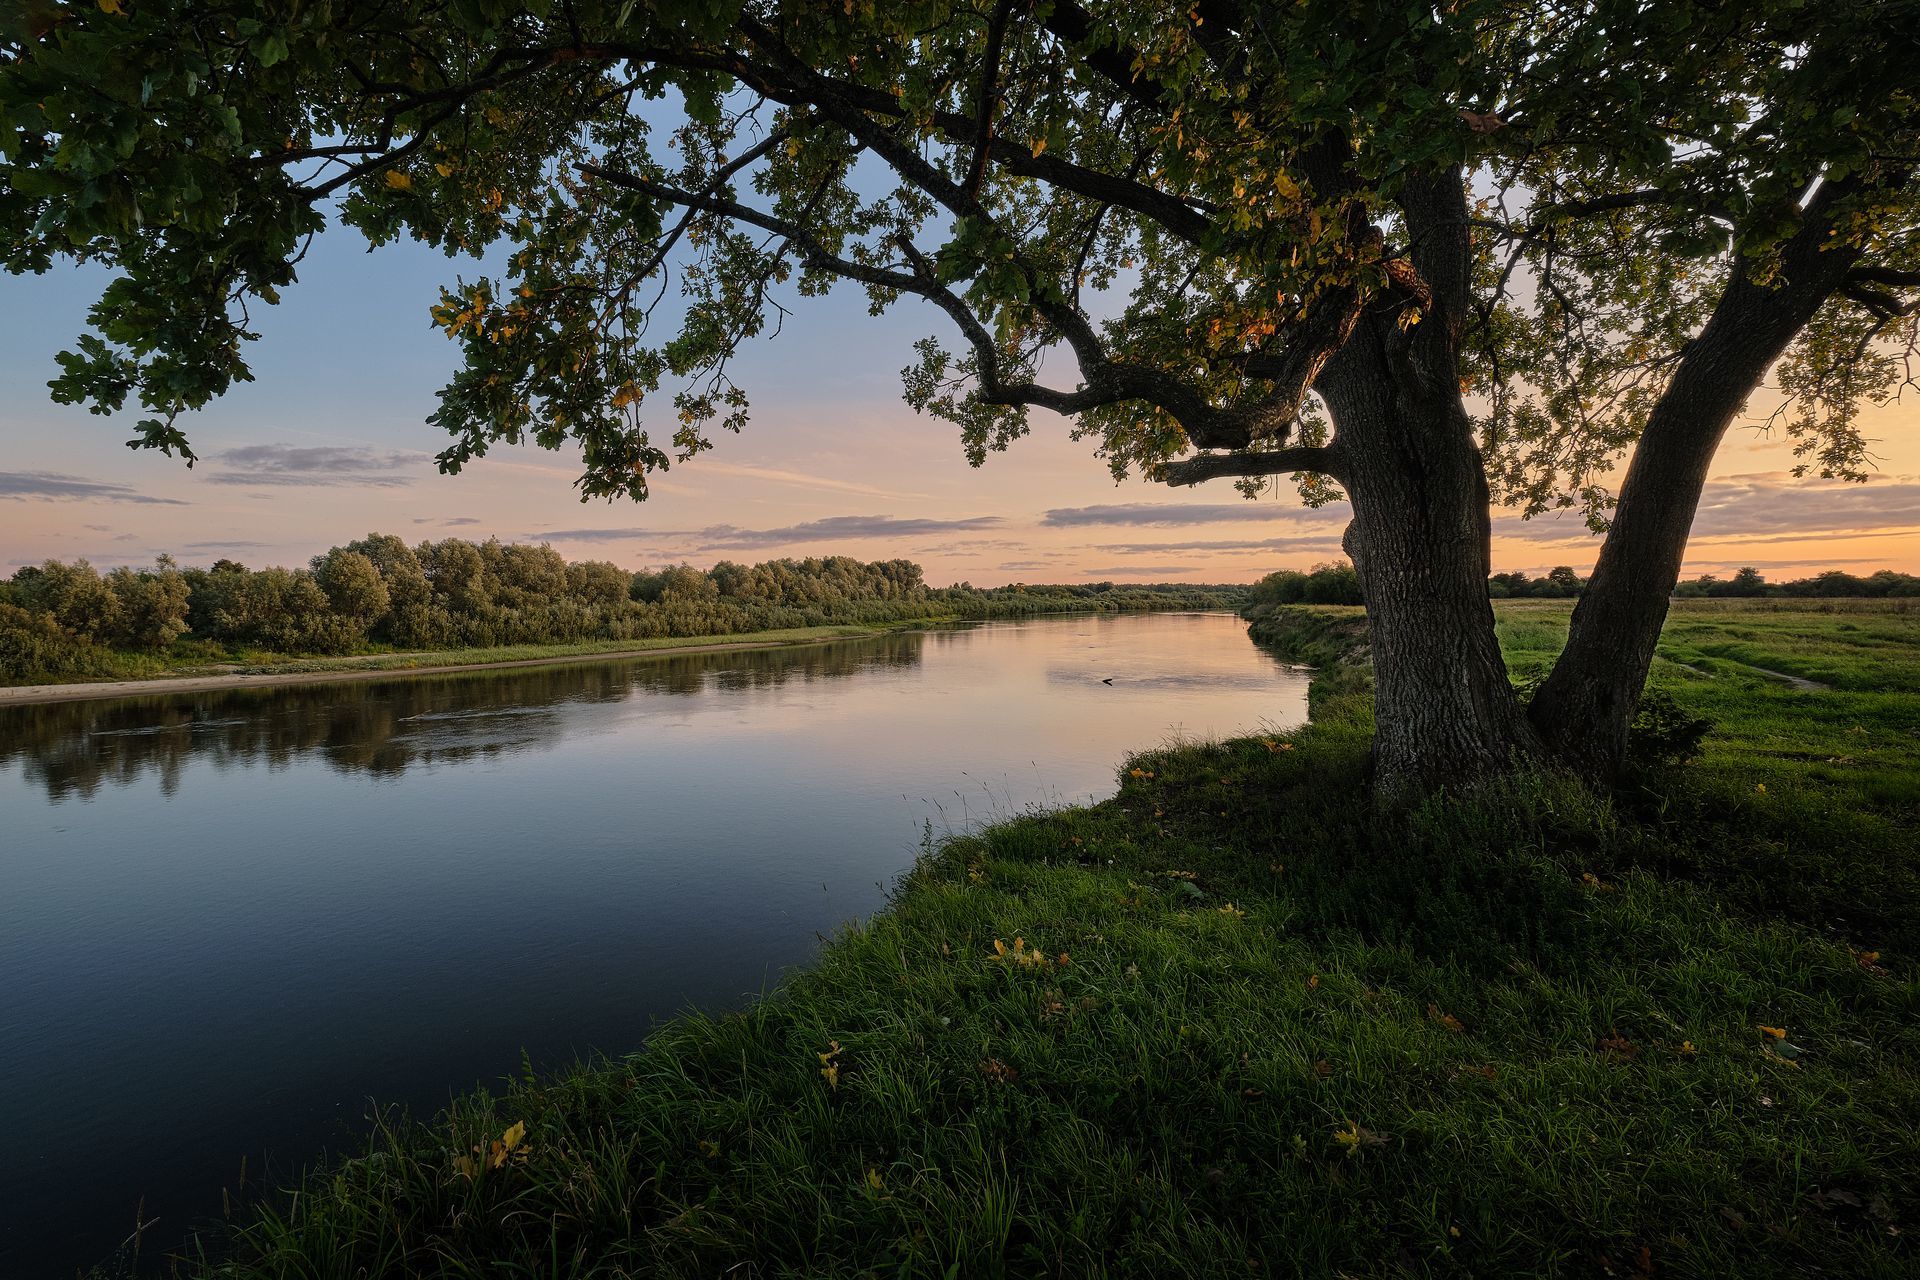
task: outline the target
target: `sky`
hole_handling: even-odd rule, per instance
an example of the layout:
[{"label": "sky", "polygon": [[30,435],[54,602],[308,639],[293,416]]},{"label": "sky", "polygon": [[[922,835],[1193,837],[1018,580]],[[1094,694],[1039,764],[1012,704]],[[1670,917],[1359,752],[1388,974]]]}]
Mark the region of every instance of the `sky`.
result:
[{"label": "sky", "polygon": [[[721,433],[714,450],[656,477],[649,501],[579,502],[577,455],[504,445],[457,476],[440,476],[431,459],[448,439],[426,423],[458,354],[427,316],[439,286],[483,268],[410,242],[370,252],[353,232],[321,236],[280,306],[254,309],[260,338],[246,353],[257,377],[184,424],[202,461],[192,470],[156,452],[126,449],[136,412],[105,418],[52,402],[44,385],[81,330],[104,275],[66,264],[41,277],[0,276],[0,573],[50,558],[141,565],[166,552],[188,565],[228,557],[252,565],[299,565],[327,547],[377,531],[416,541],[450,536],[548,542],[569,559],[608,559],[626,568],[838,554],[919,561],[931,582],[1244,581],[1338,557],[1346,505],[1305,510],[1290,492],[1244,501],[1225,480],[1179,491],[1135,479],[1116,485],[1090,443],[1069,441],[1067,421],[1035,409],[1032,434],[978,469],[967,467],[955,426],[917,415],[901,401],[899,375],[920,336],[953,337],[940,313],[910,300],[875,319],[855,288],[801,303],[777,337],[756,342],[736,368],[753,401],[752,423],[738,436]],[[1692,533],[1686,575],[1753,565],[1775,581],[1829,569],[1920,571],[1920,395],[1867,418],[1880,470],[1866,486],[1792,479],[1789,445],[1751,425],[1737,425],[1723,445]],[[1494,568],[1539,573],[1562,563],[1586,573],[1600,544],[1576,515],[1523,520],[1496,512]]]}]

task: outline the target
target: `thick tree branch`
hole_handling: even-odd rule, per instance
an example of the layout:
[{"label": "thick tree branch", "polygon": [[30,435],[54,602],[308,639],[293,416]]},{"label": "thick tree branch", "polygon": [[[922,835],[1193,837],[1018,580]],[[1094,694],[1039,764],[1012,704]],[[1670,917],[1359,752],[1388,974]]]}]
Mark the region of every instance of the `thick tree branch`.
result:
[{"label": "thick tree branch", "polygon": [[1247,478],[1311,471],[1341,479],[1344,468],[1336,448],[1328,446],[1293,446],[1274,450],[1205,454],[1164,464],[1154,473],[1154,478],[1174,487],[1190,486],[1225,477]]},{"label": "thick tree branch", "polygon": [[1898,319],[1920,308],[1920,300],[1901,300],[1890,293],[1855,282],[1843,282],[1837,290],[1839,295],[1865,308],[1883,320]]},{"label": "thick tree branch", "polygon": [[1905,270],[1880,266],[1857,266],[1847,273],[1846,283],[1876,285],[1896,288],[1903,287],[1920,287],[1920,270]]},{"label": "thick tree branch", "polygon": [[977,118],[973,144],[973,156],[965,186],[969,193],[977,195],[984,180],[992,137],[994,115],[999,99],[998,87],[1003,44],[1013,5],[1012,0],[1000,0],[989,21],[977,107]]},{"label": "thick tree branch", "polygon": [[1046,29],[1064,41],[1081,49],[1081,59],[1122,94],[1143,106],[1163,112],[1165,91],[1157,82],[1136,70],[1145,63],[1141,53],[1107,32],[1100,31],[1093,16],[1071,0],[1057,0],[1042,23]]}]

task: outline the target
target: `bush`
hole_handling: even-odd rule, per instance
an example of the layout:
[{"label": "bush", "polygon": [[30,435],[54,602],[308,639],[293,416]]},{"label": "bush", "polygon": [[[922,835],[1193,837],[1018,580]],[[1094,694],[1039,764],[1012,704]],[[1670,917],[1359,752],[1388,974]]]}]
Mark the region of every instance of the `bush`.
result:
[{"label": "bush", "polygon": [[11,683],[24,683],[55,676],[77,674],[88,669],[87,650],[91,647],[65,633],[50,614],[26,609],[0,602],[0,677]]},{"label": "bush", "polygon": [[188,631],[190,584],[169,558],[163,557],[155,570],[137,572],[126,567],[113,570],[106,580],[117,603],[108,629],[103,637],[118,647],[152,651],[164,649]]},{"label": "bush", "polygon": [[1713,727],[1713,720],[1691,714],[1664,689],[1649,686],[1644,692],[1628,732],[1628,756],[1630,763],[1643,768],[1678,765],[1698,757],[1703,740]]}]

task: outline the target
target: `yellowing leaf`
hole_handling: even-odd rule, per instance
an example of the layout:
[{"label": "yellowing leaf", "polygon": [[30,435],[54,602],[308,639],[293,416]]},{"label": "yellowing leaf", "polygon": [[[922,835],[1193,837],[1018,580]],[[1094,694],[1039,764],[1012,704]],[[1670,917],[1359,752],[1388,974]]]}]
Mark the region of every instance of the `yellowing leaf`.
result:
[{"label": "yellowing leaf", "polygon": [[509,1127],[503,1135],[502,1141],[508,1151],[512,1151],[518,1147],[525,1138],[526,1128],[524,1121],[520,1121]]},{"label": "yellowing leaf", "polygon": [[876,1192],[881,1191],[884,1185],[882,1176],[877,1168],[869,1168],[866,1173],[866,1182],[869,1188]]},{"label": "yellowing leaf", "polygon": [[401,190],[408,190],[411,186],[411,178],[409,174],[398,170],[389,170],[385,175],[386,185],[391,188]]},{"label": "yellowing leaf", "polygon": [[1784,1040],[1788,1032],[1783,1028],[1764,1025],[1760,1025],[1756,1028],[1765,1035],[1776,1040]]},{"label": "yellowing leaf", "polygon": [[1451,1031],[1460,1032],[1464,1031],[1464,1027],[1460,1020],[1450,1014],[1442,1012],[1435,1004],[1430,1003],[1427,1008],[1427,1015],[1429,1019],[1443,1026]]},{"label": "yellowing leaf", "polygon": [[1350,1120],[1345,1129],[1335,1131],[1334,1140],[1343,1148],[1349,1157],[1357,1156],[1363,1148],[1383,1146],[1388,1142],[1385,1137],[1374,1133]]},{"label": "yellowing leaf", "polygon": [[821,1069],[820,1073],[830,1087],[837,1090],[839,1075],[839,1068],[837,1064],[830,1063]]},{"label": "yellowing leaf", "polygon": [[121,0],[98,0],[98,7],[104,13],[116,16],[124,16],[124,11]]},{"label": "yellowing leaf", "polygon": [[1045,137],[1041,137],[1035,139],[1031,146],[1031,153],[1034,158],[1038,158],[1047,148],[1048,143]]}]

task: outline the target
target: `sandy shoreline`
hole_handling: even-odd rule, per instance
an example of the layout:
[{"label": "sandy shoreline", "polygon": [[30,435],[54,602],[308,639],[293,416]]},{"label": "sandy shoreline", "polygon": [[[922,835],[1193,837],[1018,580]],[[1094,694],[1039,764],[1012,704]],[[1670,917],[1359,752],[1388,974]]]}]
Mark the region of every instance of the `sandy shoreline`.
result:
[{"label": "sandy shoreline", "polygon": [[602,662],[720,652],[750,651],[801,646],[861,638],[850,634],[801,639],[697,643],[688,645],[444,665],[296,672],[167,676],[137,680],[0,687],[0,707],[278,686],[367,681],[592,662]]}]

